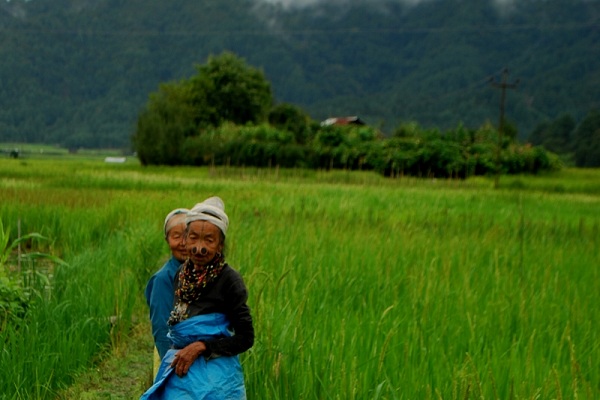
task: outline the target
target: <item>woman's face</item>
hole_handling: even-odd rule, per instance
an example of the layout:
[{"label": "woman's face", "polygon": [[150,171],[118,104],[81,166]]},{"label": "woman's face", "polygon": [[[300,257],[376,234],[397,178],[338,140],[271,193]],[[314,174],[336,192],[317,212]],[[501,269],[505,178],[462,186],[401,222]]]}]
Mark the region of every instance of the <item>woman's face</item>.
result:
[{"label": "woman's face", "polygon": [[178,261],[183,262],[187,257],[187,252],[184,239],[185,227],[185,222],[175,226],[171,228],[167,236],[167,241],[170,248],[172,254]]},{"label": "woman's face", "polygon": [[216,254],[222,252],[223,248],[223,244],[221,240],[221,232],[218,227],[207,221],[197,220],[199,221],[194,221],[189,224],[186,239],[185,241],[187,252],[195,265],[206,265],[213,260]]}]

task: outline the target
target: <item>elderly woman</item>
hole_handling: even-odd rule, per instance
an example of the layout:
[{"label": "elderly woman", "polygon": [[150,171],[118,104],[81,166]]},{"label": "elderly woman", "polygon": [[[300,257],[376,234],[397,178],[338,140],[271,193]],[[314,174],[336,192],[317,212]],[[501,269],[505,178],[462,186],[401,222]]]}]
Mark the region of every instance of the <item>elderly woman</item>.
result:
[{"label": "elderly woman", "polygon": [[170,327],[169,337],[172,341],[173,347],[162,360],[154,385],[143,394],[142,399],[174,399],[183,398],[206,399],[246,399],[243,374],[238,355],[252,347],[254,340],[254,331],[250,310],[247,304],[248,292],[240,274],[225,262],[224,247],[229,221],[220,198],[212,197],[196,205],[187,216],[185,241],[189,257],[180,267],[175,277],[175,303],[168,322]]},{"label": "elderly woman", "polygon": [[161,269],[152,276],[148,282],[145,291],[145,296],[150,312],[150,317],[155,346],[161,360],[165,356],[167,351],[171,346],[171,341],[167,338],[168,328],[167,322],[170,316],[174,301],[174,289],[173,284],[175,275],[177,270],[187,257],[187,253],[183,239],[186,227],[186,223],[185,219],[189,210],[184,208],[179,208],[170,212],[166,217],[164,221],[164,231],[165,239],[171,251],[171,256]]}]

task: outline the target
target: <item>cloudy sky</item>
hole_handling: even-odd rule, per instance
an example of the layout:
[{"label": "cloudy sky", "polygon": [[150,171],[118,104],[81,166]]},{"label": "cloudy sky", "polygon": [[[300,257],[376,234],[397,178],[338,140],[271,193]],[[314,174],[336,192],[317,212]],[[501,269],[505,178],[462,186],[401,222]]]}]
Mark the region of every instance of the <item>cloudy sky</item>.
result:
[{"label": "cloudy sky", "polygon": [[[425,2],[438,1],[443,1],[441,0],[255,0],[258,2],[282,6],[284,8],[301,8],[314,5],[320,3],[331,3],[335,2],[340,3],[371,3],[375,2],[386,3],[398,3],[410,6]],[[505,6],[513,4],[516,0],[489,0],[500,6]]]}]

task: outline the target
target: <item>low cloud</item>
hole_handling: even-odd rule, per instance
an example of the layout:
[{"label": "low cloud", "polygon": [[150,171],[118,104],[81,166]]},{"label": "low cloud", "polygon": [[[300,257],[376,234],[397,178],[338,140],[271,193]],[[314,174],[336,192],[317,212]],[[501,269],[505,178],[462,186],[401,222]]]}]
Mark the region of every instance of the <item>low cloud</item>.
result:
[{"label": "low cloud", "polygon": [[[380,5],[391,4],[399,4],[407,6],[415,6],[423,3],[437,1],[445,1],[443,0],[253,0],[258,4],[270,5],[279,7],[284,10],[301,9],[323,4],[341,4],[345,5],[360,4],[376,4]],[[514,9],[518,4],[517,0],[487,0],[494,4],[498,9],[506,11]]]},{"label": "low cloud", "polygon": [[396,3],[411,6],[426,2],[433,1],[435,0],[254,0],[258,3],[269,4],[274,6],[278,6],[284,9],[300,9],[322,4],[359,4],[388,3]]}]

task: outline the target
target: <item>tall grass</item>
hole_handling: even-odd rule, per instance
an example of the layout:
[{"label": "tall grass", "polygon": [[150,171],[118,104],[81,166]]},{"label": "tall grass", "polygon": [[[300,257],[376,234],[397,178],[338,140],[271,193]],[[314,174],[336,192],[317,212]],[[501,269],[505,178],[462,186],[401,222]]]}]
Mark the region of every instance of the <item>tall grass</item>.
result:
[{"label": "tall grass", "polygon": [[228,261],[243,274],[248,286],[257,335],[256,345],[242,357],[249,399],[519,399],[523,398],[590,399],[600,398],[599,282],[600,198],[596,189],[597,173],[568,171],[569,179],[520,177],[520,185],[505,181],[500,190],[493,190],[491,180],[453,181],[386,180],[372,174],[282,170],[155,168],[85,162],[64,162],[0,162],[0,215],[6,226],[20,217],[25,232],[39,232],[56,239],[48,249],[65,259],[70,266],[54,270],[53,289],[36,306],[24,327],[0,333],[4,348],[0,357],[0,391],[7,399],[48,398],[78,370],[89,366],[103,347],[117,344],[135,315],[147,316],[142,299],[145,282],[167,252],[160,232],[163,216],[174,207],[189,206],[215,193],[224,199],[231,222],[228,240]]},{"label": "tall grass", "polygon": [[[4,346],[0,356],[0,366],[3,372],[0,381],[0,392],[3,398],[34,399],[53,398],[56,389],[69,383],[74,373],[92,365],[93,361],[110,345],[118,345],[121,334],[126,334],[132,322],[135,307],[140,307],[139,295],[144,282],[139,273],[144,262],[151,267],[159,256],[160,242],[147,233],[154,229],[139,224],[136,229],[127,229],[117,232],[98,241],[82,242],[74,248],[72,243],[77,237],[66,235],[72,255],[67,258],[68,266],[42,266],[44,273],[51,276],[49,288],[46,280],[24,282],[27,288],[32,293],[27,318],[21,324],[0,331],[0,339]],[[61,213],[62,223],[76,226],[87,223],[91,229],[95,222],[93,216],[79,221]],[[25,276],[36,266],[31,264],[23,272]],[[36,213],[42,224],[47,215]],[[24,212],[20,218],[30,218]]]},{"label": "tall grass", "polygon": [[[22,324],[3,330],[0,334],[3,350],[0,354],[0,367],[3,372],[0,381],[0,398],[37,399],[52,398],[57,389],[69,383],[73,375],[82,368],[89,367],[107,346],[118,345],[120,336],[127,333],[136,307],[141,308],[140,293],[148,275],[164,252],[162,239],[154,234],[157,226],[137,211],[148,200],[123,201],[123,195],[117,192],[79,189],[77,180],[71,180],[73,188],[53,188],[52,179],[45,180],[38,177],[52,175],[52,171],[45,166],[32,175],[21,178],[17,175],[1,193],[0,215],[5,224],[15,227],[19,221],[23,232],[40,232],[53,240],[49,243],[30,243],[24,251],[42,250],[62,257],[69,265],[61,266],[27,264],[23,271],[23,277],[40,276],[32,273],[35,269],[51,277],[49,288],[46,281],[27,280],[24,285],[32,295],[27,317]],[[34,187],[29,186],[36,178],[40,183]],[[69,175],[64,175],[64,180],[70,180]],[[18,186],[24,182],[25,190]]]},{"label": "tall grass", "polygon": [[[539,391],[545,396],[592,398],[598,395],[597,342],[598,307],[595,300],[598,287],[597,218],[583,205],[581,215],[586,215],[588,225],[540,212],[544,202],[538,202],[530,218],[523,202],[492,193],[479,197],[464,193],[388,190],[350,192],[338,189],[339,193],[316,198],[312,207],[300,215],[273,217],[271,226],[263,226],[251,242],[268,241],[269,256],[264,255],[254,266],[270,276],[258,285],[261,298],[256,300],[259,332],[267,332],[253,352],[267,355],[266,361],[258,356],[249,357],[251,380],[257,398],[531,398]],[[548,198],[550,204],[561,199]]]}]

